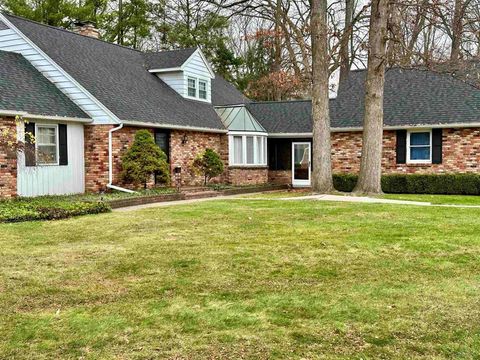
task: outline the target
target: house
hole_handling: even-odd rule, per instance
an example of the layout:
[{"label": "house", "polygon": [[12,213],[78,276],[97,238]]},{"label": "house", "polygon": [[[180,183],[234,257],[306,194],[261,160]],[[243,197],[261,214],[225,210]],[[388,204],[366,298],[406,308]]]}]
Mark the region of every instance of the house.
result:
[{"label": "house", "polygon": [[[137,130],[148,129],[169,159],[172,176],[181,186],[202,184],[202,179],[189,169],[193,159],[206,148],[212,148],[221,155],[227,169],[216,181],[239,185],[277,182],[303,186],[310,186],[311,168],[311,101],[250,102],[234,86],[215,74],[200,50],[196,48],[154,53],[146,53],[100,40],[96,31],[90,24],[80,24],[74,33],[7,14],[0,14],[0,127],[16,130],[19,139],[23,139],[25,131],[35,133],[36,140],[33,153],[0,154],[0,197],[96,192],[111,188],[128,187],[120,180],[121,156],[131,143]],[[387,73],[385,95],[384,172],[412,173],[478,172],[480,139],[480,90],[449,76],[421,70],[390,69]],[[355,70],[339,90],[338,97],[330,101],[333,145],[332,153],[335,172],[357,172],[359,167],[365,72]],[[15,124],[15,116],[22,116],[28,123]]]}]

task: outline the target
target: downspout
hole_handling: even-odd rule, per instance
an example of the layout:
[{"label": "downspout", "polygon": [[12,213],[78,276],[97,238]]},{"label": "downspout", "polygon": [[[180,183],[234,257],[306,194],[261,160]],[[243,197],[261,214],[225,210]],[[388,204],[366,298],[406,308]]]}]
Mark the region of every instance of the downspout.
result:
[{"label": "downspout", "polygon": [[109,142],[108,146],[109,152],[109,183],[107,184],[107,188],[128,193],[134,193],[134,191],[117,186],[113,185],[113,167],[112,138],[112,133],[123,128],[124,124],[122,123],[117,127],[113,128],[109,130]]}]

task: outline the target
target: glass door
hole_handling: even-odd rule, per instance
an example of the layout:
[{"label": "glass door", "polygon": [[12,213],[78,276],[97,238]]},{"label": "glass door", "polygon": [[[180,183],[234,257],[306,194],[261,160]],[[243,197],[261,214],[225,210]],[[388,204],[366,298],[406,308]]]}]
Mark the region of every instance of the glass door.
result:
[{"label": "glass door", "polygon": [[311,186],[310,176],[311,178],[311,144],[308,142],[292,142],[292,186]]}]

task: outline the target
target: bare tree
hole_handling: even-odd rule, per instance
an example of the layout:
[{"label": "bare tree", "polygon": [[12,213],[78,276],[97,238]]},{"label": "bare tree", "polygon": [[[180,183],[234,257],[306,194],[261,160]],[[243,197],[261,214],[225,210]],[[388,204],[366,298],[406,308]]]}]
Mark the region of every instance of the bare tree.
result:
[{"label": "bare tree", "polygon": [[388,0],[373,0],[371,6],[370,26],[369,33],[368,66],[365,88],[365,108],[363,130],[363,140],[359,179],[354,191],[355,193],[378,194],[382,193],[381,187],[382,159],[383,125],[383,101],[385,74],[386,61],[387,25],[389,13],[389,4]]},{"label": "bare tree", "polygon": [[327,9],[327,0],[311,0],[311,24],[312,46],[312,98],[313,144],[313,164],[312,187],[315,192],[324,193],[332,192],[333,188],[331,157],[331,141],[329,109],[329,65],[328,42]]}]

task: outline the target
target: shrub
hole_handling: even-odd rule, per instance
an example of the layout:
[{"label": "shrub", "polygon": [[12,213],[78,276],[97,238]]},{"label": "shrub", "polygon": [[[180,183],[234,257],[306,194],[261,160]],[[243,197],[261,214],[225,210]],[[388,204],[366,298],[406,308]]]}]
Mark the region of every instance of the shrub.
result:
[{"label": "shrub", "polygon": [[208,181],[213,178],[223,173],[224,169],[224,166],[219,155],[213,150],[207,148],[204,152],[198,155],[194,160],[192,166],[195,172],[203,176],[204,178],[204,185],[207,185]]},{"label": "shrub", "polygon": [[22,198],[11,200],[0,201],[0,222],[15,222],[39,220],[51,220],[60,219],[89,214],[95,214],[109,212],[111,209],[108,203],[100,202],[90,202],[75,200],[69,200],[64,197],[40,197],[38,198]]},{"label": "shrub", "polygon": [[170,173],[166,155],[155,143],[153,136],[148,130],[140,130],[136,132],[134,141],[122,158],[122,171],[121,176],[124,181],[135,185],[142,185],[146,189],[148,182],[154,174],[163,182],[168,184],[170,179]]},{"label": "shrub", "polygon": [[[382,175],[382,190],[386,193],[430,194],[468,195],[480,195],[480,175],[472,174],[446,174],[442,175],[430,174],[392,174],[392,175]],[[335,188],[340,191],[351,192],[355,186],[358,176],[349,174],[334,174],[333,179]]]}]

